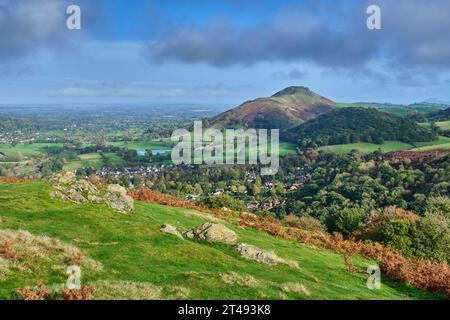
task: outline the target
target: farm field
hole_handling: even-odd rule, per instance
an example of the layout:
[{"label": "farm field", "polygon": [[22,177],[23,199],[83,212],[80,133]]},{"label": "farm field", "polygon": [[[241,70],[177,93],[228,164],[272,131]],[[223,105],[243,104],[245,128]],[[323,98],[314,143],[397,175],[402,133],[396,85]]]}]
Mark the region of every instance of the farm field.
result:
[{"label": "farm field", "polygon": [[[300,269],[284,266],[270,266],[241,258],[232,246],[181,239],[158,231],[162,224],[171,224],[184,231],[209,220],[217,219],[206,213],[148,203],[136,202],[134,212],[130,214],[119,214],[103,205],[77,205],[49,197],[51,186],[43,182],[0,183],[0,232],[16,232],[22,230],[32,233],[22,237],[45,236],[60,240],[63,244],[75,246],[81,250],[96,268],[82,269],[82,283],[91,285],[97,288],[94,298],[108,298],[135,299],[142,298],[143,292],[154,299],[378,299],[427,299],[440,297],[383,278],[381,290],[368,290],[365,274],[348,272],[341,256],[330,251],[311,248],[293,241],[281,240],[259,231],[239,228],[224,221],[220,221],[238,234],[238,241],[274,251],[281,257],[298,261]],[[42,264],[37,267],[30,262],[35,272],[22,272],[13,268],[0,268],[0,299],[10,299],[16,296],[16,290],[27,285],[34,286],[41,280],[50,288],[63,284],[67,278],[62,261],[53,266],[54,260],[40,260]],[[354,258],[355,266],[365,270],[372,262],[364,259]],[[304,286],[308,293],[285,290],[294,284]]]},{"label": "farm field", "polygon": [[136,150],[157,149],[170,149],[173,145],[169,138],[169,140],[166,139],[162,141],[129,141],[111,142],[106,144],[108,145],[127,148],[131,150]]},{"label": "farm field", "polygon": [[38,154],[46,153],[52,150],[62,147],[64,145],[61,143],[34,143],[32,144],[18,144],[14,146],[4,144],[0,144],[0,152],[1,152],[8,156],[16,156],[20,155],[28,157],[33,156],[40,155]]},{"label": "farm field", "polygon": [[379,150],[383,152],[388,152],[404,150],[417,151],[427,151],[441,148],[446,149],[450,148],[450,138],[444,137],[439,137],[439,139],[435,141],[430,142],[416,143],[416,147],[410,144],[397,141],[386,141],[380,145],[368,143],[358,143],[342,145],[325,146],[318,149],[326,152],[344,154],[342,153],[347,153],[353,150],[357,150],[363,153],[371,153],[375,151]]},{"label": "farm field", "polygon": [[67,170],[71,170],[83,168],[93,168],[98,169],[102,167],[103,165],[103,161],[100,154],[98,153],[88,153],[90,154],[86,154],[78,155],[78,160],[73,160],[64,165],[64,169]]},{"label": "farm field", "polygon": [[414,148],[413,151],[427,151],[436,149],[440,148],[445,149],[450,149],[450,138],[448,137],[439,137],[439,140],[435,142],[421,143],[417,143],[417,148]]},{"label": "farm field", "polygon": [[398,141],[386,141],[380,145],[369,143],[357,143],[341,145],[337,145],[325,146],[318,149],[326,152],[343,154],[344,153],[348,153],[353,150],[357,150],[363,153],[371,153],[375,151],[380,150],[383,152],[388,152],[402,150],[408,150],[413,148],[413,146],[409,144]]},{"label": "farm field", "polygon": [[[450,130],[450,121],[441,121],[439,122],[435,122],[435,125],[441,129],[444,130]],[[430,123],[426,122],[422,123],[420,123],[421,126],[426,127],[430,127]]]}]

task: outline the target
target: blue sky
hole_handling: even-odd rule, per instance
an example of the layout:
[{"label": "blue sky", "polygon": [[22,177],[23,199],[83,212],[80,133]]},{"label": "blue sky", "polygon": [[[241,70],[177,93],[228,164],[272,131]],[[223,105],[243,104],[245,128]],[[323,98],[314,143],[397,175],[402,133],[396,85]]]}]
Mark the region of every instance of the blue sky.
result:
[{"label": "blue sky", "polygon": [[[431,98],[450,102],[450,42],[448,38],[450,2],[445,0],[316,1],[232,0],[130,0],[85,0],[81,1],[51,0],[0,0],[0,104],[147,102],[152,103],[193,103],[232,107],[245,100],[270,95],[288,86],[303,85],[335,101],[349,102],[364,101],[406,103],[421,101]],[[68,4],[79,4],[82,11],[82,31],[69,31],[65,29],[65,9]],[[374,2],[382,8],[382,30],[369,31],[366,27],[366,7]]]}]

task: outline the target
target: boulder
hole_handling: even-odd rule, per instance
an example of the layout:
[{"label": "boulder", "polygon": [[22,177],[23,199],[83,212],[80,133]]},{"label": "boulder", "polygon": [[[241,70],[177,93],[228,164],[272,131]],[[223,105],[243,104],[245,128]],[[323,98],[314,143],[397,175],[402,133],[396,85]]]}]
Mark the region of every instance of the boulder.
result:
[{"label": "boulder", "polygon": [[244,259],[253,260],[266,264],[271,265],[275,265],[284,264],[290,266],[294,268],[299,268],[298,263],[292,260],[286,260],[279,257],[272,251],[264,250],[255,246],[247,244],[236,244],[236,248]]},{"label": "boulder", "polygon": [[171,225],[165,224],[166,225],[162,225],[160,229],[161,232],[169,234],[176,236],[180,238],[183,238],[182,234],[177,230],[177,228]]},{"label": "boulder", "polygon": [[183,234],[186,238],[201,240],[211,242],[215,242],[229,244],[233,245],[237,242],[237,237],[236,233],[228,228],[221,224],[216,224],[209,222],[205,222],[201,226],[192,229],[188,231]]},{"label": "boulder", "polygon": [[103,199],[108,206],[119,212],[124,213],[130,212],[134,210],[134,199],[127,195],[126,189],[118,185],[108,185],[107,189],[107,193],[103,197]]},{"label": "boulder", "polygon": [[66,172],[62,172],[54,174],[50,179],[53,182],[59,184],[68,184],[72,183],[76,181],[76,176],[75,172],[71,171],[64,171]]},{"label": "boulder", "polygon": [[107,192],[112,193],[117,193],[122,195],[126,195],[127,194],[127,190],[123,187],[117,184],[111,184],[107,186]]}]

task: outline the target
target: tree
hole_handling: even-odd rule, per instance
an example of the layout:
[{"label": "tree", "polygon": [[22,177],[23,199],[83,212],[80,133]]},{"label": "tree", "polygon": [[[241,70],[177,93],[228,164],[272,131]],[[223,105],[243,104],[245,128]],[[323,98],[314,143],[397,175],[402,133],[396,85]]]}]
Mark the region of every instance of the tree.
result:
[{"label": "tree", "polygon": [[341,233],[346,237],[350,235],[356,230],[358,229],[364,220],[367,214],[366,210],[360,207],[353,207],[351,208],[347,208],[343,209],[336,214],[330,217],[328,224],[331,231],[337,231]]},{"label": "tree", "polygon": [[410,255],[412,251],[411,247],[412,241],[410,237],[411,230],[412,224],[407,220],[402,220],[394,220],[382,226],[377,237],[378,242],[385,244],[407,255]]}]

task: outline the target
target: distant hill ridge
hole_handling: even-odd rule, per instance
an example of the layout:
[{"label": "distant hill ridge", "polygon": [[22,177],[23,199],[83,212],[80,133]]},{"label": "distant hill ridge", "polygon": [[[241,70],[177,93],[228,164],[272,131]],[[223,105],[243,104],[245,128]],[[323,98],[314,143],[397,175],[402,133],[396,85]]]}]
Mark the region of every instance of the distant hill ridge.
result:
[{"label": "distant hill ridge", "polygon": [[211,127],[222,128],[256,128],[279,129],[283,130],[297,126],[322,114],[332,111],[333,109],[358,108],[376,109],[383,112],[403,117],[418,115],[418,116],[439,111],[449,107],[449,105],[428,101],[406,105],[401,104],[385,103],[358,102],[354,103],[336,103],[329,99],[318,94],[304,86],[292,86],[284,89],[269,97],[259,98],[247,101],[237,107],[206,120],[206,124]]},{"label": "distant hill ridge", "polygon": [[257,99],[248,101],[235,108],[210,119],[206,122],[210,126],[224,128],[234,128],[238,127],[249,128],[286,129],[300,124],[321,114],[331,111],[334,104],[334,102],[313,92],[309,88],[301,86],[294,86],[281,90],[270,97]]}]

